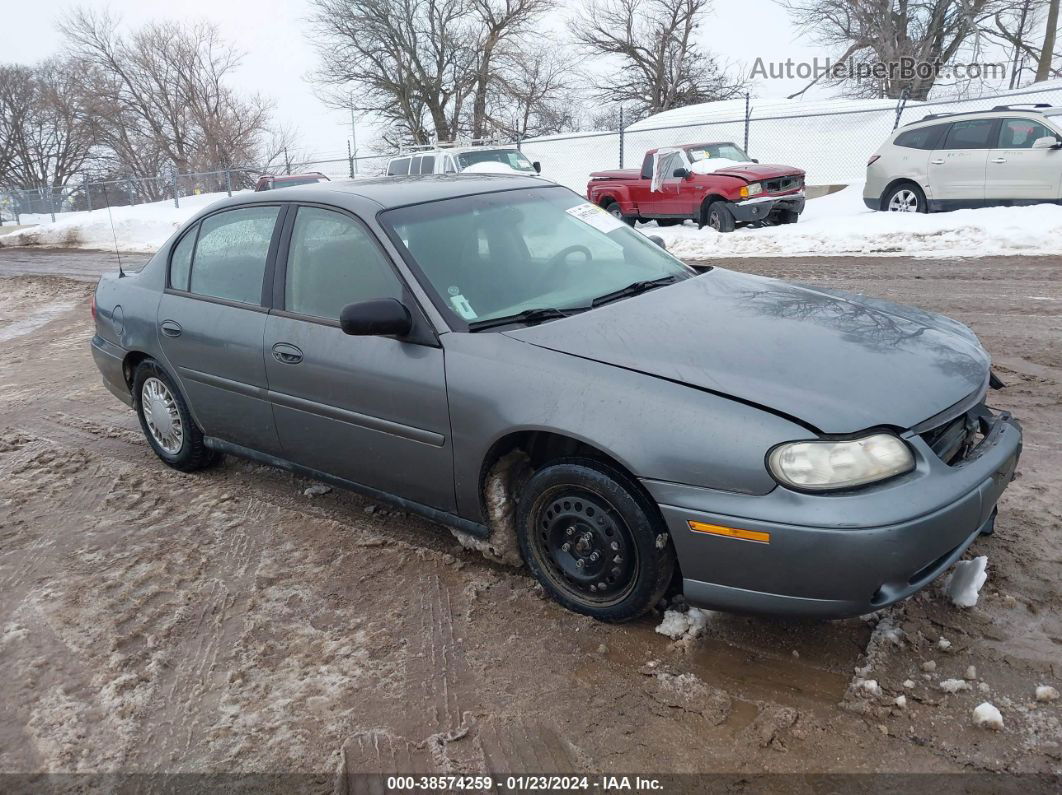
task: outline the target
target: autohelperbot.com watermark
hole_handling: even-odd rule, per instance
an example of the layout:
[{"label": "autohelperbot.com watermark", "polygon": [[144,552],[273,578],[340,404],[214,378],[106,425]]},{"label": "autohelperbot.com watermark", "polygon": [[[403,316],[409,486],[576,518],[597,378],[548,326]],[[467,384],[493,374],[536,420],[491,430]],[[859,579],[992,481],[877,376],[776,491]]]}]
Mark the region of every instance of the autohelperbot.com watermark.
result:
[{"label": "autohelperbot.com watermark", "polygon": [[875,61],[851,58],[836,60],[827,57],[801,61],[790,58],[782,61],[769,61],[758,56],[750,72],[750,79],[778,80],[783,79],[815,80],[898,81],[928,80],[937,81],[976,79],[997,80],[1007,77],[1008,67],[1003,63],[945,63],[938,61],[928,61],[906,56],[890,61]]}]

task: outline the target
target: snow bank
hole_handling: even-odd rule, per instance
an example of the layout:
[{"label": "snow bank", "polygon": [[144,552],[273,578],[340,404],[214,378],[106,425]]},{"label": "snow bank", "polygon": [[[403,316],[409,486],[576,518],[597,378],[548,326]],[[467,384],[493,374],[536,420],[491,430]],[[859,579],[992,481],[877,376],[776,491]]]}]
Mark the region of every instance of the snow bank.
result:
[{"label": "snow bank", "polygon": [[93,249],[114,250],[116,237],[118,250],[126,252],[154,252],[187,220],[199,210],[228,195],[223,192],[180,198],[180,208],[175,208],[172,200],[131,206],[118,206],[90,211],[72,212],[58,215],[55,223],[43,222],[38,226],[0,235],[0,246],[38,245],[47,246],[64,246]]},{"label": "snow bank", "polygon": [[862,184],[854,184],[841,191],[808,201],[798,224],[755,229],[743,228],[723,235],[707,227],[700,230],[691,222],[669,228],[657,228],[654,223],[639,227],[643,232],[662,236],[670,252],[683,259],[706,260],[723,257],[784,256],[895,255],[926,257],[950,257],[1000,255],[1062,254],[1062,206],[998,207],[930,214],[888,213],[867,210],[862,201]]}]

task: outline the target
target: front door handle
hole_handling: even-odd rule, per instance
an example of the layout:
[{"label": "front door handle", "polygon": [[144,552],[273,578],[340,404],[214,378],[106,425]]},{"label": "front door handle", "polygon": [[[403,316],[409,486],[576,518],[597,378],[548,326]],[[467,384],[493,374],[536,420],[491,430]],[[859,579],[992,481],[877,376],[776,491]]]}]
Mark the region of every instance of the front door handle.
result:
[{"label": "front door handle", "polygon": [[171,337],[179,337],[182,332],[182,328],[179,323],[168,319],[163,321],[160,325],[161,330],[164,335]]},{"label": "front door handle", "polygon": [[993,159],[991,162],[995,164],[1004,164],[1007,162],[1005,158],[1000,157],[1000,158]]},{"label": "front door handle", "polygon": [[285,364],[299,364],[303,359],[303,352],[297,347],[291,344],[282,342],[278,342],[272,346],[272,356],[279,362]]},{"label": "front door handle", "polygon": [[944,159],[934,159],[929,162],[934,165],[940,165],[944,163]]}]

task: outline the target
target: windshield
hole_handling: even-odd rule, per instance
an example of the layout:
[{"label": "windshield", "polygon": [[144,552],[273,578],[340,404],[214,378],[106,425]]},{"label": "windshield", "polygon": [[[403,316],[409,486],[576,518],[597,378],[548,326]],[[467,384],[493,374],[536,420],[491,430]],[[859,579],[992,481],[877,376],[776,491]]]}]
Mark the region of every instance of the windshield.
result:
[{"label": "windshield", "polygon": [[685,149],[691,163],[696,163],[703,160],[716,159],[720,158],[738,162],[749,162],[750,158],[743,150],[732,143],[723,143],[699,145]]},{"label": "windshield", "polygon": [[696,273],[648,238],[566,188],[550,187],[482,194],[399,208],[381,213],[380,220],[396,244],[404,247],[436,304],[456,328],[465,329],[469,323],[503,317],[533,309],[585,310],[595,299],[636,283],[673,277],[682,280]]},{"label": "windshield", "polygon": [[518,150],[514,149],[484,149],[486,150],[465,152],[457,155],[461,171],[474,164],[488,162],[496,162],[504,164],[515,170],[524,172],[535,173],[532,163]]}]

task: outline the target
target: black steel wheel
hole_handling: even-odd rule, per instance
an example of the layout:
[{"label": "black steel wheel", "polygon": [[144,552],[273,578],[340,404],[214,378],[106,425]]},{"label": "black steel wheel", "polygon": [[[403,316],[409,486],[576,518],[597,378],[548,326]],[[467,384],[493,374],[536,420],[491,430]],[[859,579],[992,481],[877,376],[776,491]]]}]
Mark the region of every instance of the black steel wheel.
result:
[{"label": "black steel wheel", "polygon": [[655,506],[621,473],[597,461],[571,460],[543,467],[526,483],[518,509],[518,534],[524,558],[535,577],[556,600],[569,609],[607,621],[625,621],[639,616],[658,602],[669,583],[674,567],[674,552]]}]

